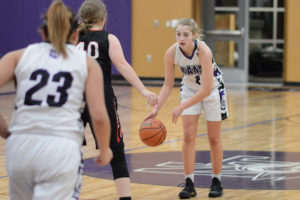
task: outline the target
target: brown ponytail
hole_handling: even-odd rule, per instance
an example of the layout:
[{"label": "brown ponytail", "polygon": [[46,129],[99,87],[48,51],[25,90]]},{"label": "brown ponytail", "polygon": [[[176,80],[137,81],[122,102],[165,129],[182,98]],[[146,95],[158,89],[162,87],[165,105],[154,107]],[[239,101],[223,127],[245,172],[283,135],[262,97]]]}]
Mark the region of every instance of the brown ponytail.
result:
[{"label": "brown ponytail", "polygon": [[50,6],[47,13],[46,18],[47,18],[48,38],[51,43],[54,47],[57,52],[62,54],[64,56],[62,57],[67,57],[66,48],[65,48],[71,26],[70,23],[70,12],[69,12],[67,7],[64,5],[62,1],[55,0]]}]

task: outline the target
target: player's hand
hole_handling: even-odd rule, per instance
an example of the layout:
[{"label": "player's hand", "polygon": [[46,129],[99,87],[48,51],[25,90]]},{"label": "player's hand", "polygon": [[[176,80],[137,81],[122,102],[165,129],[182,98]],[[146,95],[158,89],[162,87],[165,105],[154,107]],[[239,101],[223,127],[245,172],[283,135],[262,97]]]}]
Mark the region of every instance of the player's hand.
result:
[{"label": "player's hand", "polygon": [[148,119],[153,119],[157,116],[158,112],[158,110],[154,107],[152,111],[148,114],[144,120],[144,121]]},{"label": "player's hand", "polygon": [[112,152],[110,148],[109,148],[105,151],[100,152],[98,156],[96,157],[95,161],[98,165],[103,166],[107,165],[107,164],[112,160],[113,156]]},{"label": "player's hand", "polygon": [[152,106],[155,106],[158,102],[158,96],[154,93],[148,90],[146,90],[142,92],[142,95],[146,97],[147,99],[148,104]]},{"label": "player's hand", "polygon": [[176,124],[177,122],[178,117],[180,116],[184,109],[181,104],[179,105],[173,110],[172,115],[172,122]]}]

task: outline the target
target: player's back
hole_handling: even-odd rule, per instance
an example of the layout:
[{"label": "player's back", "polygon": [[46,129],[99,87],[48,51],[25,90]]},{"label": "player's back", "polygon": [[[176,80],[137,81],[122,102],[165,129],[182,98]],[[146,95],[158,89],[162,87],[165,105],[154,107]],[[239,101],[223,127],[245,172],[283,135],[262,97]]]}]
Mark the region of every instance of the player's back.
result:
[{"label": "player's back", "polygon": [[109,44],[108,37],[109,33],[103,30],[99,30],[95,31],[90,30],[85,34],[80,34],[79,41],[77,45],[78,48],[84,50],[93,58],[100,64],[104,77],[104,83],[110,85],[111,83],[111,61],[109,55]]},{"label": "player's back", "polygon": [[26,48],[15,70],[16,84],[16,108],[11,121],[10,132],[13,134],[46,134],[67,137],[74,139],[80,143],[82,139],[83,129],[80,119],[80,114],[84,105],[84,98],[85,82],[87,77],[87,73],[86,53],[78,49],[73,45],[67,43],[66,50],[69,57],[65,58],[54,50],[51,44],[43,42],[31,45]]}]

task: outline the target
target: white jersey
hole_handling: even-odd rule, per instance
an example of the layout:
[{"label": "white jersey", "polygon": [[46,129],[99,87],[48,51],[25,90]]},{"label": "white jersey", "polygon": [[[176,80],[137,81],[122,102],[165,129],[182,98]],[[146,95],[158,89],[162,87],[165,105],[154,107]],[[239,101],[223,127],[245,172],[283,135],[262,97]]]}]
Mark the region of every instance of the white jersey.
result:
[{"label": "white jersey", "polygon": [[59,136],[73,139],[81,144],[83,136],[83,126],[80,117],[84,104],[84,97],[85,83],[88,73],[87,69],[86,52],[79,50],[73,45],[67,44],[66,48],[68,57],[63,59],[63,56],[55,51],[50,43],[43,42],[29,45],[24,52],[15,70],[16,83],[17,83],[16,91],[15,110],[13,114],[9,130],[13,134],[35,134]]},{"label": "white jersey", "polygon": [[[178,66],[182,73],[182,85],[190,89],[197,91],[201,88],[201,79],[202,69],[199,63],[198,53],[197,48],[197,44],[198,40],[195,40],[195,45],[193,53],[191,57],[186,56],[181,49],[178,43],[176,47],[175,58],[175,64]],[[218,86],[223,83],[223,75],[219,68],[214,61],[211,62],[213,62],[212,66],[214,71],[214,79],[213,88],[217,87]]]}]

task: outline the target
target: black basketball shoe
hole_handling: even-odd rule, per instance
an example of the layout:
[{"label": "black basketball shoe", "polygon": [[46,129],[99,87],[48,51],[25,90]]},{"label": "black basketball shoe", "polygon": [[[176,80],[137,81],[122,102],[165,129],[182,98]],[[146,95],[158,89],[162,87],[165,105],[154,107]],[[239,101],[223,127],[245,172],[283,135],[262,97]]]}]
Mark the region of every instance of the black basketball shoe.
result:
[{"label": "black basketball shoe", "polygon": [[179,198],[182,199],[189,199],[191,197],[195,197],[197,194],[195,189],[194,184],[190,178],[186,178],[185,185],[184,183],[184,188],[179,194]]},{"label": "black basketball shoe", "polygon": [[212,180],[212,185],[211,183],[210,190],[208,196],[211,197],[219,197],[223,195],[223,188],[221,183],[219,179],[215,177]]}]

